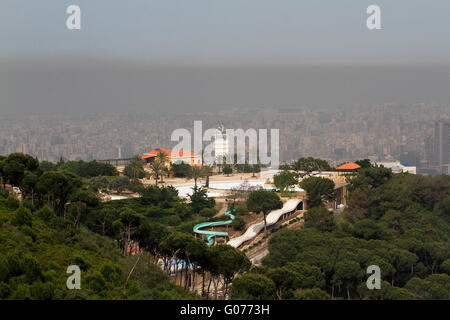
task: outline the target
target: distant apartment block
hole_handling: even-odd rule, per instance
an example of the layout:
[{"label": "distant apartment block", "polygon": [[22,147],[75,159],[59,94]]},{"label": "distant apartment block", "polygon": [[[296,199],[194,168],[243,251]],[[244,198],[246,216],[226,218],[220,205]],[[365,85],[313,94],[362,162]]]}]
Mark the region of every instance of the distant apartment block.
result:
[{"label": "distant apartment block", "polygon": [[434,155],[433,159],[434,164],[440,168],[441,173],[448,173],[448,168],[450,164],[450,121],[440,120],[435,123],[435,129],[433,155]]},{"label": "distant apartment block", "polygon": [[376,165],[391,169],[393,173],[405,173],[416,174],[417,172],[417,167],[404,163],[399,162],[401,161],[395,160],[393,161],[382,161],[376,162]]}]

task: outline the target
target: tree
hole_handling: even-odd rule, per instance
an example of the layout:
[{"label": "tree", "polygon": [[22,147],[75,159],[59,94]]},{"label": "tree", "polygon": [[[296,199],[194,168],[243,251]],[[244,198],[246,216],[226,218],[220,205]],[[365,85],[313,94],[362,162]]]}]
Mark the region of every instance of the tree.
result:
[{"label": "tree", "polygon": [[359,170],[357,175],[353,177],[348,178],[349,185],[348,188],[350,192],[357,189],[373,189],[378,187],[388,182],[392,177],[392,170],[388,168],[380,167],[372,167],[368,168],[364,168]]},{"label": "tree", "polygon": [[91,213],[93,214],[88,215],[88,219],[87,224],[89,228],[104,236],[107,235],[113,238],[118,230],[114,230],[114,222],[119,219],[120,210],[111,208],[102,208]]},{"label": "tree", "polygon": [[22,185],[23,183],[23,188],[25,195],[31,194],[32,204],[34,207],[34,198],[37,184],[39,180],[39,176],[29,171],[26,171],[23,178]]},{"label": "tree", "polygon": [[310,157],[306,158],[303,157],[294,162],[293,166],[292,164],[292,169],[296,171],[298,173],[303,170],[303,174],[300,176],[304,176],[308,175],[314,171],[326,171],[331,170],[331,168],[327,161],[321,159],[315,158]]},{"label": "tree", "polygon": [[170,170],[176,178],[177,177],[184,177],[184,178],[188,177],[189,173],[189,172],[191,169],[190,165],[184,162],[180,161],[179,163],[173,163],[171,166]]},{"label": "tree", "polygon": [[165,168],[163,164],[156,160],[150,165],[149,169],[152,176],[155,180],[155,184],[157,187],[159,178],[162,177],[163,173],[165,172]]},{"label": "tree", "polygon": [[267,225],[266,218],[267,214],[276,209],[280,209],[283,204],[278,195],[274,192],[263,190],[258,190],[251,192],[249,197],[247,201],[247,209],[258,214],[262,212],[264,216],[264,224],[265,232],[267,235]]},{"label": "tree", "polygon": [[170,160],[167,154],[162,151],[159,151],[155,157],[155,160],[159,162],[162,166],[163,168],[161,176],[161,183],[163,180],[163,173],[167,172],[167,165],[170,161]]},{"label": "tree", "polygon": [[6,157],[0,155],[0,181],[1,191],[4,192],[5,190],[6,179],[4,171],[4,168]]},{"label": "tree", "polygon": [[135,240],[135,235],[137,234],[138,228],[143,217],[142,215],[138,214],[132,209],[126,209],[119,213],[119,218],[115,221],[113,225],[116,230],[118,230],[120,236],[120,240],[122,244],[123,254],[126,255],[128,247],[132,240]]},{"label": "tree", "polygon": [[351,192],[347,197],[347,207],[345,210],[343,215],[346,220],[352,223],[365,218],[368,216],[369,205],[369,192],[360,189],[356,189]]},{"label": "tree", "polygon": [[133,179],[141,179],[145,177],[146,175],[143,165],[143,161],[142,160],[139,156],[134,156],[130,161],[130,162],[124,169],[124,174],[130,178]]},{"label": "tree", "polygon": [[360,168],[371,168],[372,166],[370,159],[364,159],[360,160],[354,162],[360,166],[362,167]]},{"label": "tree", "polygon": [[[297,276],[297,274],[284,266],[285,267],[273,268],[268,270],[267,275],[274,283],[276,287],[276,294],[278,299],[281,300],[286,297],[287,293],[289,293],[295,288],[294,286]],[[289,294],[288,297],[289,299]]]},{"label": "tree", "polygon": [[213,208],[205,207],[201,209],[199,213],[200,215],[201,216],[207,218],[211,218],[216,215],[216,210]]},{"label": "tree", "polygon": [[244,220],[240,217],[235,217],[235,218],[232,222],[232,226],[234,230],[240,231],[243,230],[246,224]]},{"label": "tree", "polygon": [[39,167],[43,172],[50,171],[54,171],[58,169],[57,165],[51,162],[47,161],[41,161],[39,165]]},{"label": "tree", "polygon": [[202,209],[207,208],[214,208],[215,204],[215,202],[214,198],[211,198],[207,196],[207,190],[201,187],[194,186],[192,189],[193,191],[191,195],[189,195],[190,200],[190,204],[194,213],[200,213]]},{"label": "tree", "polygon": [[450,276],[443,274],[437,274],[433,275],[430,275],[424,279],[422,279],[415,277],[408,281],[404,288],[413,294],[413,299],[418,300],[446,300],[450,299]]},{"label": "tree", "polygon": [[157,264],[160,256],[160,247],[159,249],[161,243],[170,233],[167,227],[161,224],[157,223],[142,223],[139,227],[138,233],[139,245],[143,248],[149,251],[154,257],[154,263]]},{"label": "tree", "polygon": [[335,185],[333,181],[329,179],[320,177],[309,177],[304,179],[300,182],[299,186],[305,190],[308,198],[308,207],[314,207],[321,206],[324,201],[331,201],[335,199],[335,190],[334,192]]},{"label": "tree", "polygon": [[108,163],[104,163],[95,161],[96,160],[87,162],[81,160],[77,161],[69,161],[59,164],[58,167],[59,170],[64,170],[72,172],[76,174],[81,177],[90,178],[100,176],[114,176],[118,175],[116,168],[112,165]]},{"label": "tree", "polygon": [[109,186],[109,188],[115,190],[119,193],[123,192],[125,190],[130,188],[130,178],[126,176],[117,176],[119,177],[115,177],[110,181]]},{"label": "tree", "polygon": [[369,219],[364,219],[356,222],[353,226],[353,235],[356,237],[362,238],[368,240],[372,239],[376,239],[380,240],[385,238],[386,234],[382,227],[374,221]]},{"label": "tree", "polygon": [[170,160],[169,159],[168,155],[162,151],[160,151],[156,154],[155,159],[155,160],[160,162],[160,163],[164,165],[168,164]]},{"label": "tree", "polygon": [[52,221],[56,216],[53,210],[51,209],[46,205],[45,205],[37,211],[35,213],[36,216],[40,219],[48,223]]},{"label": "tree", "polygon": [[71,208],[73,208],[73,212],[72,216],[74,221],[74,226],[80,226],[80,223],[85,220],[87,214],[89,209],[92,209],[98,206],[100,202],[99,198],[96,195],[89,191],[79,189],[70,196]]},{"label": "tree", "polygon": [[356,285],[360,280],[363,277],[364,273],[360,266],[357,262],[351,261],[340,261],[336,263],[335,272],[333,276],[332,283],[338,286],[339,288],[346,287],[347,297],[350,301],[351,297],[350,292],[356,289]]},{"label": "tree", "polygon": [[43,173],[39,180],[37,187],[40,193],[47,196],[47,201],[49,206],[53,208],[55,212],[61,215],[65,218],[66,209],[66,205],[69,198],[76,190],[80,188],[82,183],[81,178],[70,172],[60,171],[49,171]]},{"label": "tree", "polygon": [[331,296],[326,292],[318,288],[313,288],[311,289],[299,289],[294,292],[294,299],[297,300],[330,300]]},{"label": "tree", "polygon": [[204,172],[201,168],[201,167],[194,165],[195,166],[191,166],[191,168],[188,174],[187,178],[190,179],[194,179],[194,184],[196,188],[197,186],[197,180],[202,177],[204,176]]},{"label": "tree", "polygon": [[209,177],[212,175],[213,171],[213,166],[209,165],[203,165],[202,168],[204,176],[206,176],[205,183],[205,187],[208,188],[209,188]]},{"label": "tree", "polygon": [[[203,240],[195,238],[190,234],[179,232],[171,232],[160,244],[161,253],[164,257],[164,267],[165,271],[175,271],[175,282],[176,284],[178,273],[178,264],[175,265],[175,270],[171,269],[168,262],[177,259],[184,260],[183,270],[185,274],[184,279],[184,286],[186,290],[196,281],[194,280],[196,266],[201,262],[203,262],[203,257],[207,248],[206,244]],[[181,276],[180,281],[180,287],[182,283],[183,278]]]},{"label": "tree", "polygon": [[11,223],[16,226],[27,226],[31,227],[32,225],[32,216],[30,210],[27,209],[21,206],[15,211],[13,216],[11,220]]},{"label": "tree", "polygon": [[25,170],[25,166],[24,165],[20,163],[15,161],[11,161],[7,159],[4,163],[2,170],[5,177],[4,181],[8,182],[11,184],[16,185],[20,185],[22,181],[24,174]]},{"label": "tree", "polygon": [[8,182],[19,187],[22,192],[23,188],[22,181],[25,175],[25,171],[33,172],[37,170],[39,166],[39,163],[37,159],[25,154],[19,153],[12,153],[2,160],[0,159],[1,163],[1,167],[2,183]]},{"label": "tree", "polygon": [[446,273],[446,274],[450,275],[450,258],[446,259],[440,266],[440,269],[441,271]]},{"label": "tree", "polygon": [[334,230],[336,226],[332,212],[328,211],[325,207],[311,207],[305,214],[305,227],[310,227],[315,228],[322,232],[330,232]]},{"label": "tree", "polygon": [[294,290],[301,288],[301,289],[314,288],[321,288],[325,286],[325,276],[318,267],[308,265],[304,263],[293,262],[281,267],[269,269],[266,275],[275,282],[277,290],[277,296],[279,300],[292,298]]},{"label": "tree", "polygon": [[274,282],[265,275],[258,274],[247,273],[243,275],[234,279],[232,283],[231,290],[231,298],[235,300],[240,300],[244,299],[253,300],[273,300],[276,295],[276,288]]},{"label": "tree", "polygon": [[280,190],[282,194],[287,192],[290,187],[295,185],[298,184],[298,175],[295,173],[288,171],[283,171],[278,174],[274,175],[273,180],[275,186]]},{"label": "tree", "polygon": [[225,298],[228,290],[228,286],[236,275],[244,272],[249,270],[251,263],[245,254],[239,250],[228,245],[220,244],[210,248],[210,263],[215,264],[217,272],[221,275],[223,279],[224,287],[223,297]]},{"label": "tree", "polygon": [[225,166],[224,164],[223,170],[223,174],[226,174],[228,177],[231,173],[232,175],[233,170],[231,166],[232,165],[227,164]]}]

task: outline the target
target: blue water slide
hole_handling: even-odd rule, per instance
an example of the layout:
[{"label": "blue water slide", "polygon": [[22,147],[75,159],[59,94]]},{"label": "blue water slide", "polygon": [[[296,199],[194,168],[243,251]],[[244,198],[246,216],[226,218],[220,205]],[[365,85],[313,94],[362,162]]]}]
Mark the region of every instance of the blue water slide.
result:
[{"label": "blue water slide", "polygon": [[195,225],[193,229],[194,233],[200,234],[202,235],[206,235],[207,240],[207,244],[210,246],[214,243],[214,239],[216,236],[227,237],[228,237],[228,232],[212,231],[206,230],[202,230],[200,229],[207,228],[218,226],[222,226],[226,225],[231,224],[235,217],[230,210],[225,211],[225,215],[229,216],[231,220],[222,221],[210,222],[206,222]]}]

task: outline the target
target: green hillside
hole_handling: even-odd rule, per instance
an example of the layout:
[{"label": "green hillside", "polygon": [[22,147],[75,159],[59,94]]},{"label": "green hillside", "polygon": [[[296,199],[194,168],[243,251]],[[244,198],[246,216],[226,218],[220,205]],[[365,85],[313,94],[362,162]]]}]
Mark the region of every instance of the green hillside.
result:
[{"label": "green hillside", "polygon": [[[125,286],[127,276],[137,260],[137,256],[122,256],[117,241],[92,232],[84,227],[75,228],[72,223],[56,216],[50,208],[44,207],[34,213],[20,205],[19,201],[12,197],[6,198],[0,195],[0,299],[182,299],[195,297],[169,281],[169,277],[155,265],[148,254],[143,254],[132,273],[126,287]],[[68,265],[78,265],[81,269],[81,290],[68,290],[65,282],[69,276],[66,272]]]}]

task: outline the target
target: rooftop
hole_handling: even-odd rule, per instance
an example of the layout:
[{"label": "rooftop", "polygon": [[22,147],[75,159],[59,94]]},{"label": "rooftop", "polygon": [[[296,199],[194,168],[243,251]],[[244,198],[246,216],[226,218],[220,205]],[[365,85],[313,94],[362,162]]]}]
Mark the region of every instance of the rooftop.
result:
[{"label": "rooftop", "polygon": [[338,170],[355,170],[361,168],[361,166],[355,163],[351,162],[344,164],[336,168]]}]

